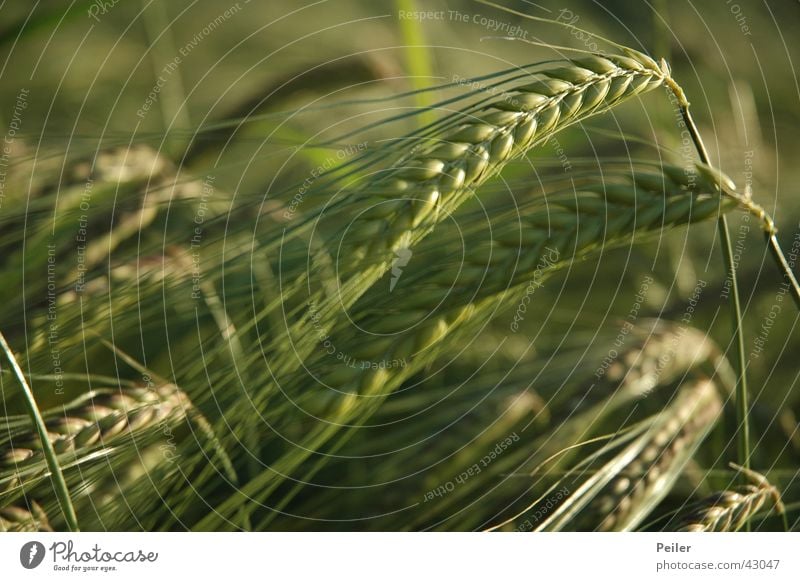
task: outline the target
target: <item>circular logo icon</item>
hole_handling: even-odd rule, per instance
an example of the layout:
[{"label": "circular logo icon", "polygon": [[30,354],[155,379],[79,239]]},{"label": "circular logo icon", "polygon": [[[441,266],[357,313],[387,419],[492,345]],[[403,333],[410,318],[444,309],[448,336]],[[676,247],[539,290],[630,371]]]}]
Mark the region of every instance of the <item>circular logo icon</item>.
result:
[{"label": "circular logo icon", "polygon": [[20,561],[23,567],[27,569],[33,569],[39,566],[45,557],[45,548],[43,544],[37,541],[30,541],[23,545],[20,551]]}]

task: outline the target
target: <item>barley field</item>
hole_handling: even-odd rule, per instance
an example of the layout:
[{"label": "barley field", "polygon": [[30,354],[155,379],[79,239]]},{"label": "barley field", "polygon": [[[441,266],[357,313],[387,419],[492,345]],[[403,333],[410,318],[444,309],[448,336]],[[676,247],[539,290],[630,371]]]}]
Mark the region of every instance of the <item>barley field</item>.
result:
[{"label": "barley field", "polygon": [[128,2],[76,0],[70,3],[0,3],[0,132],[0,531],[800,531],[799,308],[800,207],[798,200],[800,96],[795,68],[800,49],[790,24],[800,18],[798,3],[710,2],[387,0]]}]

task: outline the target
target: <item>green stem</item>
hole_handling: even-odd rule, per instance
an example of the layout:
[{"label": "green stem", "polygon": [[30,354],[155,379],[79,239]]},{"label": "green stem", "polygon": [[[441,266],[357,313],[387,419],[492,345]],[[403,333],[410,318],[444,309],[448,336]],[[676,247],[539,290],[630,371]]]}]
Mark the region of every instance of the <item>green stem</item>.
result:
[{"label": "green stem", "polygon": [[[749,411],[744,338],[742,323],[741,306],[735,267],[726,216],[722,214],[718,220],[718,226],[727,276],[731,282],[731,292],[732,298],[731,309],[733,328],[733,338],[737,347],[737,359],[735,367],[738,376],[736,386],[736,408],[738,428],[737,432],[738,464],[747,469],[750,469],[750,458]],[[706,165],[710,165],[707,151],[689,110],[689,103],[683,98],[680,106],[682,116],[694,143],[701,161]],[[676,97],[682,99],[682,93]]]},{"label": "green stem", "polygon": [[736,406],[738,430],[738,463],[746,469],[750,469],[750,439],[748,418],[749,414],[748,392],[746,377],[745,346],[741,323],[742,319],[740,299],[733,255],[726,217],[721,215],[718,225],[727,275],[731,281],[732,310],[733,320],[733,333],[737,348],[736,369],[738,376],[736,387]]},{"label": "green stem", "polygon": [[[732,198],[743,208],[762,222],[768,247],[772,254],[777,267],[782,272],[791,291],[793,299],[799,311],[800,309],[800,286],[781,248],[776,236],[776,229],[773,220],[762,207],[754,203],[749,196],[743,196],[727,191],[722,191],[722,193]],[[683,119],[686,124],[702,162],[709,166],[709,157],[689,110],[689,103],[682,89],[668,74],[669,70],[666,62],[662,60],[662,68],[666,73],[665,82],[678,100]],[[723,215],[720,220],[726,220]]]},{"label": "green stem", "polygon": [[64,477],[51,441],[48,437],[46,427],[40,412],[33,393],[15,357],[2,332],[0,332],[0,345],[11,365],[13,371],[21,385],[27,409],[41,442],[43,451],[57,497],[68,528],[72,532],[78,532],[79,528],[77,518]]},{"label": "green stem", "polygon": [[787,261],[774,232],[764,231],[768,246],[775,260],[778,264],[780,269],[783,271],[784,277],[792,292],[792,297],[798,310],[800,310],[800,285],[795,277],[791,268]]}]

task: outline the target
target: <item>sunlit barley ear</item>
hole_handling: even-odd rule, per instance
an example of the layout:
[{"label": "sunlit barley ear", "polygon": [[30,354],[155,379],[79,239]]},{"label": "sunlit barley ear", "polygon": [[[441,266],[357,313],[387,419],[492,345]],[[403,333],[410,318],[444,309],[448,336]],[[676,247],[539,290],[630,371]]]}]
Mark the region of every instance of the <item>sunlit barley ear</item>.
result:
[{"label": "sunlit barley ear", "polygon": [[576,480],[568,475],[555,484],[552,490],[567,486],[572,492],[531,529],[538,531],[623,531],[634,530],[667,494],[699,446],[720,417],[722,402],[718,387],[711,379],[689,380],[682,385],[672,403],[661,412],[636,425],[635,429],[620,436],[622,442],[614,446],[622,450],[608,460],[601,462],[609,453],[601,451],[584,461],[572,472],[578,475],[582,474],[581,465],[586,471],[585,475]]},{"label": "sunlit barley ear", "polygon": [[39,504],[33,501],[30,509],[19,506],[8,506],[0,509],[0,532],[50,532],[53,530],[45,512]]},{"label": "sunlit barley ear", "polygon": [[[164,430],[165,421],[169,426],[183,418],[189,409],[189,403],[184,394],[172,384],[156,388],[135,388],[95,395],[92,400],[68,410],[67,415],[56,415],[46,419],[48,436],[56,453],[69,465],[74,466],[89,458],[92,453],[105,450],[112,455],[116,445],[122,438],[143,437],[148,433],[158,433]],[[0,452],[0,506],[4,497],[14,498],[23,490],[39,481],[47,472],[39,437],[24,424],[8,428],[13,434],[10,441],[5,441]]]},{"label": "sunlit barley ear", "polygon": [[676,517],[678,523],[677,530],[687,532],[731,532],[741,530],[754,516],[763,511],[767,514],[773,511],[778,514],[783,514],[785,510],[779,490],[762,475],[752,470],[749,470],[732,463],[731,468],[746,475],[751,483],[732,489],[716,492],[689,507]]},{"label": "sunlit barley ear", "polygon": [[541,447],[531,455],[531,475],[536,479],[547,478],[548,473],[560,470],[572,458],[581,453],[580,443],[596,435],[606,419],[625,414],[645,403],[666,401],[672,391],[666,388],[681,379],[714,376],[717,383],[729,392],[734,384],[733,373],[728,362],[712,339],[700,330],[660,319],[641,319],[635,324],[621,326],[616,337],[621,346],[610,344],[615,348],[612,356],[607,354],[598,364],[593,376],[586,381],[586,388],[573,396],[567,417],[543,435]]},{"label": "sunlit barley ear", "polygon": [[[518,86],[506,89],[501,95],[490,94],[485,104],[451,114],[433,131],[388,169],[375,174],[363,187],[345,198],[337,210],[325,213],[334,230],[325,245],[339,248],[338,274],[345,281],[327,305],[349,307],[392,266],[396,250],[413,248],[438,225],[475,194],[478,187],[497,174],[511,161],[521,157],[562,129],[609,110],[628,99],[661,86],[665,80],[663,72],[650,58],[632,53],[626,56],[597,56],[534,67],[518,81]],[[334,307],[321,305],[322,320],[335,319]],[[342,215],[356,216],[343,232],[338,226]],[[294,333],[306,336],[310,331],[300,324]]]}]

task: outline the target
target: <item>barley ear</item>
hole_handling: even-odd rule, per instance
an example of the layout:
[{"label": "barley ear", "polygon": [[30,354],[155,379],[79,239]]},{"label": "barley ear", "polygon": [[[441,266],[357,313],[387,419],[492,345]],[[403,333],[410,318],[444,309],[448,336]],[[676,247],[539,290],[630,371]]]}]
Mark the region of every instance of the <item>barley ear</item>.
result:
[{"label": "barley ear", "polygon": [[[64,464],[72,467],[90,457],[90,452],[98,450],[114,451],[114,445],[119,439],[158,430],[161,422],[166,421],[173,423],[183,418],[188,406],[186,396],[172,384],[156,389],[141,388],[97,394],[91,397],[91,403],[80,405],[69,411],[68,415],[49,417],[45,422],[47,441]],[[0,499],[6,495],[15,496],[23,489],[33,485],[46,474],[45,455],[39,439],[29,431],[23,431],[13,435],[4,449],[0,449]]]},{"label": "barley ear", "polygon": [[[668,492],[696,450],[719,418],[722,408],[722,401],[715,383],[706,379],[689,381],[681,387],[673,403],[660,413],[642,424],[633,434],[638,434],[626,447],[576,488],[572,494],[534,530],[542,531],[581,530],[624,531],[633,530],[649,514]],[[564,485],[560,481],[554,488]]]},{"label": "barley ear", "polygon": [[53,530],[45,512],[39,504],[34,501],[31,504],[30,509],[17,506],[11,506],[0,508],[0,532],[52,532]]},{"label": "barley ear", "polygon": [[686,532],[735,532],[745,527],[756,514],[766,507],[778,514],[784,514],[785,510],[779,490],[762,475],[752,470],[730,463],[732,468],[747,477],[750,483],[733,489],[717,492],[701,500],[687,510],[679,520],[678,530]]}]

